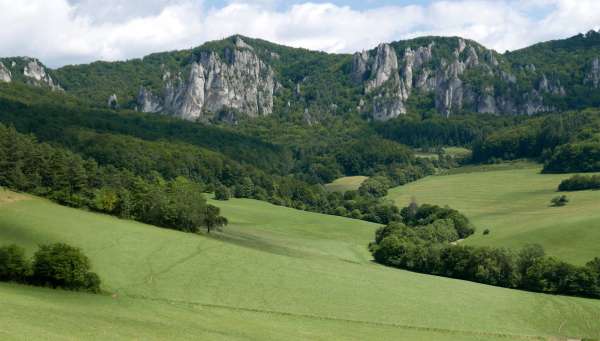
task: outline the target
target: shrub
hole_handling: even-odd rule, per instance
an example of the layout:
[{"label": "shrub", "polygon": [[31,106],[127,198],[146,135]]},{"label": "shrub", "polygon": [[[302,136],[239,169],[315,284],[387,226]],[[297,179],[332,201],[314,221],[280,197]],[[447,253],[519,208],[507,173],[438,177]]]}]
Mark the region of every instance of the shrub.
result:
[{"label": "shrub", "polygon": [[563,180],[558,187],[558,191],[572,191],[589,190],[593,189],[595,190],[600,189],[600,175],[582,176],[584,175],[575,175],[570,178]]},{"label": "shrub", "polygon": [[26,258],[24,249],[16,245],[0,246],[0,281],[4,281],[25,282],[30,272],[30,263]]},{"label": "shrub", "polygon": [[489,235],[490,231],[489,229],[485,229],[483,232],[483,235]]},{"label": "shrub", "polygon": [[359,192],[362,196],[369,195],[378,198],[387,195],[389,186],[389,180],[383,177],[376,177],[372,178],[369,178],[364,181],[359,188]]},{"label": "shrub", "polygon": [[552,199],[551,202],[552,206],[557,207],[565,206],[569,201],[569,200],[566,195],[560,195],[562,196],[557,196]]},{"label": "shrub", "polygon": [[31,280],[33,284],[71,290],[88,290],[94,292],[99,291],[100,279],[96,274],[90,272],[90,261],[82,252],[79,248],[76,248],[63,243],[55,243],[57,244],[41,245],[38,251],[35,253],[32,268],[33,271]]},{"label": "shrub", "polygon": [[218,200],[225,201],[230,199],[231,195],[229,188],[223,185],[219,185],[215,190],[215,199]]}]

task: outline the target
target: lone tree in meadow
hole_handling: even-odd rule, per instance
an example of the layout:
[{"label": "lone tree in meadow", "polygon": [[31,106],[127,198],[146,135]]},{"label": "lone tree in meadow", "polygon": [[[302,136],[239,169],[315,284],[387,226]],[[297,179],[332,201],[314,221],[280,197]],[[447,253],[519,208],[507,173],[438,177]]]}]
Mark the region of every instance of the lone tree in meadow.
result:
[{"label": "lone tree in meadow", "polygon": [[212,232],[211,231],[227,225],[229,221],[224,217],[220,215],[220,210],[218,207],[211,205],[207,205],[204,218],[204,225],[206,228],[208,233]]}]

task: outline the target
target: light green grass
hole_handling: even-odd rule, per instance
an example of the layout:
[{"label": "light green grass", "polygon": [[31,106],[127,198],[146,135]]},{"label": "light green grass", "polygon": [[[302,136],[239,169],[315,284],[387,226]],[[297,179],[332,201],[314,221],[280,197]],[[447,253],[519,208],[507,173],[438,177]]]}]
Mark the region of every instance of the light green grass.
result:
[{"label": "light green grass", "polygon": [[[463,158],[468,156],[472,153],[469,149],[461,147],[444,147],[443,149],[446,154],[451,156],[455,158]],[[417,151],[414,155],[421,158],[438,159],[438,156],[439,157],[437,153],[421,151]]]},{"label": "light green grass", "polygon": [[363,181],[368,178],[365,176],[350,176],[346,177],[339,178],[330,183],[325,185],[328,191],[335,192],[343,192],[351,190],[356,190],[359,188]]},{"label": "light green grass", "polygon": [[222,234],[207,236],[191,235],[55,205],[44,200],[34,199],[0,203],[0,241],[24,244],[31,253],[39,242],[62,241],[84,248],[104,282],[103,289],[117,297],[73,293],[5,284],[0,285],[0,339],[193,339],[278,339],[431,340],[468,340],[527,339],[531,336],[567,336],[600,338],[600,301],[538,294],[419,274],[383,267],[370,262],[365,248],[377,226],[365,222],[299,211],[245,199],[217,202],[231,223]]},{"label": "light green grass", "polygon": [[[571,176],[563,174],[540,174],[540,166],[533,164],[520,163],[513,166],[518,169],[510,169],[507,165],[483,166],[477,171],[479,167],[471,167],[456,171],[451,175],[431,176],[413,183],[390,190],[389,198],[393,199],[399,206],[406,206],[413,197],[420,203],[447,205],[464,213],[471,219],[478,229],[475,235],[468,238],[465,243],[475,245],[487,245],[503,247],[518,248],[528,243],[538,243],[544,246],[548,254],[573,263],[582,264],[600,255],[600,191],[588,191],[565,193],[572,201],[565,207],[550,207],[550,200],[557,195],[556,189],[561,180]],[[486,236],[482,235],[483,229],[488,229],[492,232]]]}]

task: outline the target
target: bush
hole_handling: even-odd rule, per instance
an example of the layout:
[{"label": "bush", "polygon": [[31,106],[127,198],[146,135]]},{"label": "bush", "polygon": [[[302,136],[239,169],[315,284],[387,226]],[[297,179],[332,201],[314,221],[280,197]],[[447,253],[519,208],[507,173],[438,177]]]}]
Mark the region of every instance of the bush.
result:
[{"label": "bush", "polygon": [[82,252],[79,248],[76,248],[63,243],[55,243],[57,244],[41,245],[38,251],[35,253],[32,268],[33,271],[31,280],[33,284],[55,288],[61,288],[71,290],[87,290],[93,292],[99,292],[100,280],[96,274],[90,272],[90,261]]},{"label": "bush", "polygon": [[231,195],[230,191],[227,187],[223,185],[219,185],[215,190],[215,199],[218,200],[225,201],[230,199]]},{"label": "bush", "polygon": [[376,177],[372,178],[369,178],[363,181],[359,189],[359,193],[364,196],[368,195],[372,196],[376,198],[382,197],[387,195],[389,186],[389,180],[383,177]]},{"label": "bush", "polygon": [[489,229],[485,229],[483,232],[483,235],[489,235],[490,234],[490,230]]},{"label": "bush", "polygon": [[563,180],[558,187],[558,191],[570,191],[591,190],[591,189],[595,190],[600,189],[600,175],[585,176],[579,175],[575,175],[570,178]]},{"label": "bush", "polygon": [[0,281],[26,282],[31,270],[29,261],[26,258],[24,249],[16,245],[0,246]]},{"label": "bush", "polygon": [[557,196],[552,199],[551,202],[552,206],[557,207],[565,206],[569,201],[569,200],[566,195],[560,195],[562,196]]}]

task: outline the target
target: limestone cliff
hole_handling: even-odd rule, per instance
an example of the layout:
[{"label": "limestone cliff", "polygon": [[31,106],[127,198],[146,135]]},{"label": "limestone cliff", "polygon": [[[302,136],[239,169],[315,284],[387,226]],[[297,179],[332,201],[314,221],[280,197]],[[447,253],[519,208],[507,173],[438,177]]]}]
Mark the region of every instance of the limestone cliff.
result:
[{"label": "limestone cliff", "polygon": [[[552,110],[550,106],[544,104],[543,98],[546,93],[563,97],[566,93],[559,80],[549,80],[545,74],[536,73],[534,65],[529,68],[534,74],[529,76],[536,80],[524,91],[516,86],[517,79],[508,65],[501,65],[495,52],[486,49],[475,43],[454,37],[454,48],[448,52],[448,46],[438,47],[433,40],[419,47],[407,47],[400,51],[400,47],[382,43],[374,51],[353,54],[351,78],[364,86],[366,104],[359,108],[377,120],[387,120],[406,113],[407,109],[407,101],[413,93],[433,95],[436,110],[446,116],[463,111],[498,114],[515,114],[522,113],[531,114]],[[477,77],[486,81],[481,82],[473,81]]]},{"label": "limestone cliff", "polygon": [[221,113],[233,111],[252,117],[267,115],[273,112],[273,99],[276,83],[273,70],[258,57],[251,46],[245,43],[241,38],[237,37],[233,48],[228,47],[224,50],[223,57],[214,51],[202,51],[196,59],[192,61],[187,70],[164,71],[162,92],[156,93],[142,86],[137,97],[138,109],[144,112],[164,112],[184,119],[206,121]]},{"label": "limestone cliff", "polygon": [[12,80],[12,75],[9,69],[5,67],[5,66],[1,61],[0,64],[0,82],[11,82]]}]

